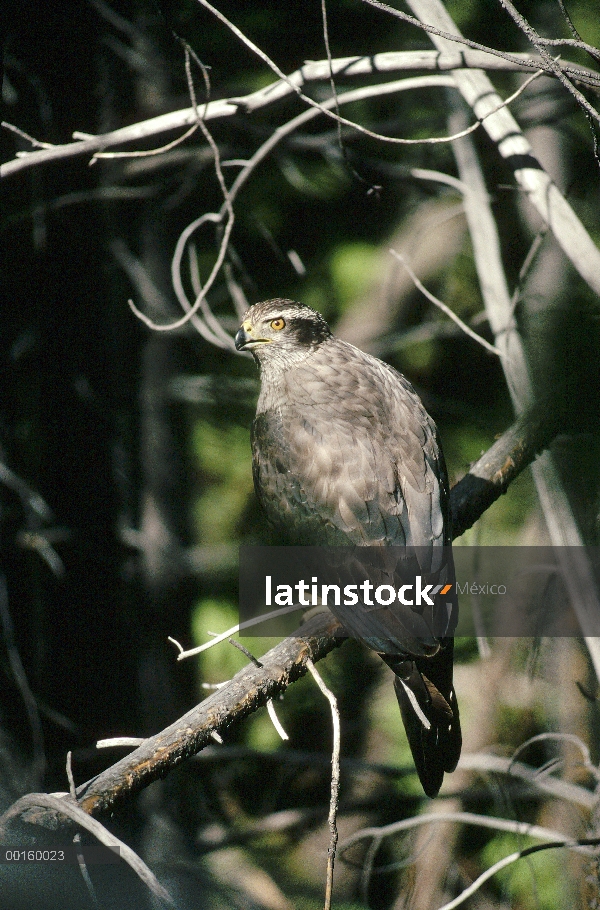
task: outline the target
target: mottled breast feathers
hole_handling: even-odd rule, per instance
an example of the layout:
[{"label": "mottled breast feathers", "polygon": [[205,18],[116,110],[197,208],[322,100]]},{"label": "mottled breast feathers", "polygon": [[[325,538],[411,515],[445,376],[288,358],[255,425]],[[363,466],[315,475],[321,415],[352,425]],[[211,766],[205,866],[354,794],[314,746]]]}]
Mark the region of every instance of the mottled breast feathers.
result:
[{"label": "mottled breast feathers", "polygon": [[305,359],[279,375],[278,387],[261,394],[252,435],[254,477],[257,493],[271,521],[298,543],[327,544],[438,546],[448,541],[446,472],[434,425],[408,381],[389,366],[331,336]]}]

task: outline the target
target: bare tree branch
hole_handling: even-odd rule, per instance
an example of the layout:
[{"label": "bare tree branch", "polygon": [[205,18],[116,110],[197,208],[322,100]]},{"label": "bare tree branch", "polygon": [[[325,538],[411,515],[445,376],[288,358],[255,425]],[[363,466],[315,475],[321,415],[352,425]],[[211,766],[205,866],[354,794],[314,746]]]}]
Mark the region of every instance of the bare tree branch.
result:
[{"label": "bare tree branch", "polygon": [[[225,202],[218,213],[205,213],[188,225],[178,239],[172,261],[172,280],[177,297],[186,313],[180,320],[159,326],[141,314],[130,301],[131,308],[151,328],[162,331],[177,329],[190,319],[197,319],[195,323],[204,338],[219,347],[234,349],[233,339],[223,331],[206,303],[205,295],[213,282],[224,259],[233,222],[233,204],[242,187],[259,164],[282,139],[321,113],[331,114],[333,108],[370,97],[427,87],[454,87],[453,79],[443,76],[420,76],[374,86],[368,86],[335,95],[321,104],[314,104],[306,111],[279,127],[243,165],[230,190],[225,192]],[[198,294],[196,302],[192,305],[185,294],[181,272],[181,264],[186,246],[193,234],[206,223],[221,223],[227,214],[227,220],[216,263],[213,267],[203,291],[197,278]],[[367,131],[369,135],[403,144],[435,144],[452,142],[476,130],[481,125],[479,121],[449,136],[431,137],[420,139],[403,139],[386,137]],[[501,108],[515,100],[540,73],[535,72],[514,93],[487,112],[486,117],[492,116]],[[338,124],[352,122],[336,116]],[[202,310],[204,318],[198,320],[198,309]],[[365,133],[365,129],[354,124],[355,128]]]},{"label": "bare tree branch", "polygon": [[[564,836],[558,831],[524,822],[465,811],[429,813],[403,819],[380,827],[363,828],[346,838],[339,846],[340,856],[353,845],[367,839],[376,838],[380,840],[420,826],[431,824],[438,824],[451,821],[457,823],[512,833],[524,836],[550,841],[557,840]],[[583,851],[593,855],[593,851],[583,847]]]},{"label": "bare tree branch", "polygon": [[526,466],[534,460],[537,454],[547,447],[559,430],[561,419],[560,411],[546,404],[525,412],[471,467],[468,473],[452,489],[450,498],[452,515],[453,538],[460,536],[473,525],[498,497],[506,492],[510,484]]},{"label": "bare tree branch", "polygon": [[[301,126],[320,114],[335,106],[387,93],[437,86],[451,87],[452,83],[446,76],[425,76],[409,78],[378,86],[369,86],[343,93],[315,107],[310,108],[278,128],[274,132],[243,165],[227,194],[226,199],[218,213],[205,213],[188,225],[177,240],[172,262],[172,278],[175,291],[179,301],[187,315],[176,322],[161,326],[152,323],[152,328],[167,331],[177,328],[189,319],[198,320],[194,323],[204,338],[219,347],[234,349],[233,339],[227,336],[228,340],[214,332],[208,323],[205,296],[200,294],[193,307],[185,293],[181,272],[181,264],[186,246],[195,232],[208,223],[220,224],[229,210],[243,186],[257,167],[278,143]],[[227,224],[229,231],[224,235],[219,248],[219,257],[211,272],[204,293],[216,275],[217,268],[224,258],[232,221],[229,217]],[[421,141],[428,143],[446,142],[455,137],[438,137]],[[196,310],[204,307],[205,319],[199,319]],[[477,123],[467,128],[467,133],[478,127]],[[414,140],[402,140],[410,144]],[[195,277],[192,270],[192,282]]]},{"label": "bare tree branch", "polygon": [[[241,111],[250,114],[256,110],[268,107],[293,94],[292,84],[301,87],[313,82],[321,82],[330,78],[330,74],[345,79],[419,70],[445,72],[474,68],[479,69],[524,72],[545,68],[540,56],[525,54],[506,54],[500,51],[462,50],[450,46],[442,51],[404,51],[335,59],[329,64],[328,60],[309,62],[288,77],[288,81],[278,80],[266,87],[248,95],[210,102],[203,110],[204,121],[232,116]],[[72,136],[80,138],[75,142],[46,147],[34,152],[19,153],[16,158],[0,166],[0,178],[8,177],[35,166],[82,155],[94,155],[116,146],[136,142],[195,125],[197,116],[192,108],[185,108],[103,134],[94,136],[74,132]],[[600,75],[592,70],[575,66],[566,62],[559,62],[562,71],[575,79],[600,88]],[[41,143],[4,121],[2,127],[20,133],[34,145]]]}]

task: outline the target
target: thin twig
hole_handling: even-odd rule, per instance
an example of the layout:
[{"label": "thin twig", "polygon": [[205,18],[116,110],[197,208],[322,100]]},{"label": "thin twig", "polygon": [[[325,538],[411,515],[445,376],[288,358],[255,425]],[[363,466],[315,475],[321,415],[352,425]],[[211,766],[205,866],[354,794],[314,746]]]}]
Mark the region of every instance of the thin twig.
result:
[{"label": "thin twig", "polygon": [[584,808],[591,811],[597,807],[599,798],[597,794],[583,787],[558,778],[540,776],[537,769],[506,757],[485,753],[468,753],[461,756],[459,767],[466,770],[474,770],[480,773],[505,775],[525,781],[535,789],[546,794]]},{"label": "thin twig", "polygon": [[161,155],[177,147],[194,134],[198,128],[197,124],[193,124],[185,133],[174,140],[159,147],[148,150],[136,150],[128,152],[96,152],[89,161],[89,165],[93,165],[98,159],[137,158],[143,158]]},{"label": "thin twig", "polygon": [[[89,874],[83,853],[79,850],[77,853],[78,866],[94,907],[100,907],[97,895]],[[68,780],[71,799],[76,802],[76,789],[72,769],[72,752],[68,750],[66,760],[66,772]],[[81,842],[81,835],[78,833],[74,836],[73,841],[76,847],[80,846]]]},{"label": "thin twig", "polygon": [[65,529],[50,529],[46,532],[21,531],[17,533],[16,540],[19,546],[37,553],[46,563],[52,572],[58,577],[63,577],[66,572],[64,564],[50,540],[52,530],[62,531],[61,535],[56,538],[61,541],[69,538],[69,532]]},{"label": "thin twig", "polygon": [[[335,102],[335,112],[338,118],[337,123],[337,138],[338,144],[344,163],[348,169],[356,179],[363,183],[367,183],[352,164],[349,158],[346,147],[343,141],[342,128],[340,117],[339,105],[337,97],[337,90],[333,70],[333,60],[330,47],[327,8],[326,0],[321,0],[323,38],[329,66],[329,83],[332,96]],[[368,194],[381,191],[381,186],[371,186],[369,187]]]},{"label": "thin twig", "polygon": [[[195,53],[186,42],[182,42],[185,50],[185,68],[189,91],[193,106],[196,112],[197,122],[212,152],[214,161],[215,171],[224,201],[224,212],[227,216],[226,228],[221,243],[221,249],[227,250],[228,241],[235,219],[232,201],[223,174],[219,149],[204,121],[210,98],[210,81],[208,71]],[[226,345],[230,348],[234,348],[231,337],[225,331],[214,315],[206,299],[206,295],[210,287],[210,276],[206,288],[202,288],[196,259],[195,264],[195,271],[192,277],[197,279],[196,302],[195,307],[199,303],[207,327]],[[206,97],[204,109],[201,117],[198,110],[191,68],[190,59],[194,60],[201,71],[204,79]],[[215,268],[214,272],[215,278],[219,268]]]},{"label": "thin twig", "polygon": [[96,910],[101,910],[101,905],[99,900],[88,870],[83,851],[77,848],[81,848],[81,836],[78,832],[73,838],[73,842],[77,850],[77,855],[78,867],[83,880],[93,905]]},{"label": "thin twig", "polygon": [[[600,51],[592,44],[588,44],[587,41],[582,41],[581,38],[543,38],[538,34],[537,40],[546,47],[575,47],[580,51],[584,51],[596,60],[600,60]],[[565,10],[561,0],[557,0],[563,10]]]},{"label": "thin twig", "polygon": [[328,820],[330,835],[330,843],[328,851],[328,858],[324,910],[330,910],[331,906],[333,883],[333,875],[338,838],[337,821],[337,814],[339,802],[340,762],[341,735],[340,730],[340,718],[336,698],[326,685],[310,659],[307,662],[307,667],[322,692],[328,700],[331,708],[333,729],[332,769],[330,805]]},{"label": "thin twig", "polygon": [[208,96],[210,86],[205,68],[186,43],[184,43],[185,59],[185,68],[189,91],[197,127],[201,130],[213,153],[215,171],[224,200],[222,213],[219,217],[219,222],[227,215],[224,230],[216,260],[204,286],[194,304],[190,306],[180,281],[173,280],[175,292],[185,312],[182,318],[166,325],[157,324],[136,307],[132,300],[128,301],[130,307],[137,317],[150,328],[156,331],[169,331],[182,327],[202,308],[204,317],[212,322],[212,330],[221,342],[220,346],[235,349],[233,340],[222,328],[210,310],[206,301],[206,297],[218,274],[225,257],[235,218],[231,197],[224,180],[218,147],[198,110],[190,63],[192,56],[201,68],[204,76]]},{"label": "thin twig", "polygon": [[519,745],[519,747],[513,752],[512,760],[515,761],[519,755],[531,745],[537,742],[550,741],[567,742],[572,744],[581,752],[582,758],[581,764],[596,780],[600,780],[600,771],[592,761],[589,748],[578,736],[574,734],[555,732],[548,732],[535,735]]},{"label": "thin twig", "polygon": [[518,281],[511,298],[511,313],[514,314],[516,308],[521,298],[524,285],[538,254],[542,244],[549,229],[548,225],[544,225],[538,232],[534,239],[519,271]]},{"label": "thin twig", "polygon": [[69,785],[69,791],[72,799],[76,800],[76,791],[72,769],[72,753],[70,750],[67,752],[66,763],[66,772]]},{"label": "thin twig", "polygon": [[260,668],[262,665],[258,659],[242,644],[233,638],[228,638],[229,643],[245,655],[256,667]]},{"label": "thin twig", "polygon": [[145,740],[140,737],[122,737],[114,737],[96,741],[95,746],[97,749],[110,748],[136,748]]},{"label": "thin twig", "polygon": [[[430,169],[418,168],[410,168],[409,171],[410,176],[416,179],[429,180],[449,186],[455,189],[462,194],[468,192],[468,188],[457,178],[453,176],[440,171]],[[462,206],[460,211],[463,211]]]},{"label": "thin twig", "polygon": [[[558,4],[570,30],[574,37],[571,45],[585,51],[596,60],[600,60],[600,51],[595,47],[590,45],[583,41],[578,31],[575,26],[563,0],[558,0]],[[560,44],[571,44],[571,39],[560,39],[555,43]],[[549,40],[540,38],[539,40],[547,42]]]},{"label": "thin twig", "polygon": [[[44,149],[51,149],[55,147],[53,144],[40,141],[36,139],[18,127],[6,121],[2,121],[1,126],[6,129],[14,133],[32,144],[35,148]],[[30,154],[28,153],[20,153],[23,154]]]},{"label": "thin twig", "polygon": [[254,617],[237,624],[224,632],[214,636],[211,640],[202,645],[192,649],[184,650],[180,643],[169,635],[168,640],[175,645],[179,652],[177,660],[182,660],[197,655],[211,648],[225,640],[229,640],[231,636],[236,634],[243,629],[249,628],[275,618],[285,615],[300,611],[303,608],[298,604],[285,607]]},{"label": "thin twig", "polygon": [[570,80],[562,71],[558,63],[547,51],[545,42],[539,40],[539,36],[537,32],[524,17],[514,6],[511,0],[499,0],[500,4],[509,14],[513,20],[536,48],[546,65],[545,69],[552,72],[575,99],[581,108],[587,113],[588,117],[600,123],[600,113],[590,104],[582,93],[574,86]]},{"label": "thin twig", "polygon": [[486,882],[498,872],[522,858],[550,849],[565,848],[572,849],[585,846],[596,846],[600,844],[600,838],[587,838],[578,840],[566,840],[534,846],[511,854],[494,864],[483,873],[455,899],[443,905],[439,910],[452,910],[462,904]]},{"label": "thin twig", "polygon": [[[188,246],[188,262],[192,289],[196,298],[201,300],[200,307],[202,318],[196,313],[191,320],[195,326],[197,320],[203,323],[206,328],[206,335],[203,331],[203,337],[213,339],[212,343],[221,348],[231,349],[231,338],[225,331],[218,320],[214,315],[207,302],[205,295],[207,289],[203,289],[200,276],[198,259],[195,243],[190,242]],[[177,297],[181,294],[185,297],[182,281],[177,281]],[[191,305],[186,296],[186,304],[183,309],[189,309]]]},{"label": "thin twig", "polygon": [[431,302],[454,321],[462,330],[466,334],[482,346],[489,352],[501,358],[506,357],[506,354],[488,342],[478,334],[465,323],[445,304],[434,295],[425,287],[405,260],[401,253],[392,249],[388,250],[405,268],[415,285],[424,295]]},{"label": "thin twig", "polygon": [[0,461],[0,481],[15,493],[20,499],[24,508],[33,513],[35,518],[40,519],[46,522],[51,522],[54,518],[52,511],[40,494],[32,488],[6,465]]},{"label": "thin twig", "polygon": [[[426,825],[453,823],[472,826],[507,833],[511,833],[519,837],[530,837],[552,842],[564,838],[561,832],[541,826],[519,821],[464,811],[453,811],[451,812],[434,812],[417,815],[394,822],[387,825],[364,828],[352,834],[339,845],[340,857],[355,844],[365,840],[376,840],[379,844],[386,838]],[[595,851],[582,850],[591,853]]]},{"label": "thin twig", "polygon": [[[538,35],[537,40],[541,45],[554,47],[565,46],[572,47],[586,52],[596,60],[600,60],[600,52],[598,48],[585,42],[581,38],[567,39],[551,39],[542,37]],[[558,0],[561,9],[565,10],[562,0]]]},{"label": "thin twig", "polygon": [[[329,40],[326,0],[321,0],[322,22],[324,43],[329,67],[329,81],[332,97],[334,100],[336,113],[339,118],[339,104],[337,98],[337,91],[333,71],[333,63]],[[337,124],[338,142],[341,153],[345,156],[345,152],[343,144],[341,126],[341,122],[338,118]]]},{"label": "thin twig", "polygon": [[276,713],[273,701],[269,700],[267,703],[267,711],[275,729],[278,734],[283,741],[288,741],[289,737],[282,725]]}]

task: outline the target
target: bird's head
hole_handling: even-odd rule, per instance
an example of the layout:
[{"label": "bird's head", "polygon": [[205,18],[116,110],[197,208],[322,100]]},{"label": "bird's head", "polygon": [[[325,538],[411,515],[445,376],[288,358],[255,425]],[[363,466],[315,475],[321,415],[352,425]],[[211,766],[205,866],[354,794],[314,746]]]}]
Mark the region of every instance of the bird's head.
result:
[{"label": "bird's head", "polygon": [[304,358],[332,335],[328,325],[318,312],[305,305],[288,300],[278,298],[255,304],[247,311],[235,339],[235,347],[241,351],[249,350],[262,365],[270,363],[284,367]]}]

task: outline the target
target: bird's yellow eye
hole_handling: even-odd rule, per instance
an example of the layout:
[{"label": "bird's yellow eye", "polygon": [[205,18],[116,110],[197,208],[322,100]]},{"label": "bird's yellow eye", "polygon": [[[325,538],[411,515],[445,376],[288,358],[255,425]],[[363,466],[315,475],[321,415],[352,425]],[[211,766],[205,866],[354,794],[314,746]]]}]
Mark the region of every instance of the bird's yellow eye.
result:
[{"label": "bird's yellow eye", "polygon": [[286,324],[285,320],[281,316],[271,321],[270,325],[273,330],[278,331],[282,330]]}]

